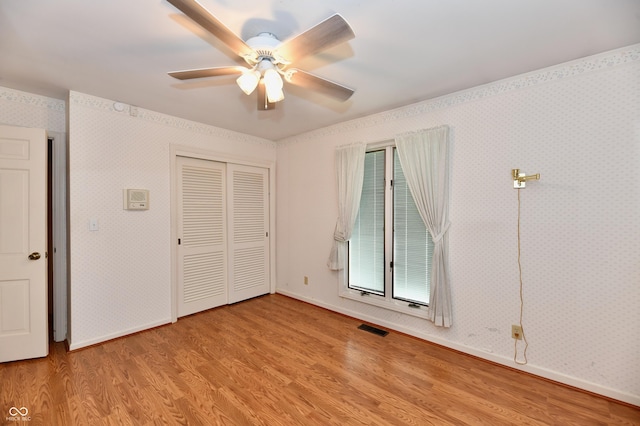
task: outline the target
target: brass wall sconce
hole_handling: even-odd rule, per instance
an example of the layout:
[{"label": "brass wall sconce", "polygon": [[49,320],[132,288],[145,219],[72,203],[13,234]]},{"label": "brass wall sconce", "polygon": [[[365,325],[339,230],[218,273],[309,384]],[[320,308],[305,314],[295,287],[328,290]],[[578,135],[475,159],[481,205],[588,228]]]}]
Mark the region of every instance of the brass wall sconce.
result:
[{"label": "brass wall sconce", "polygon": [[518,169],[512,169],[512,173],[513,185],[514,189],[521,189],[526,187],[526,181],[533,180],[540,180],[540,174],[527,175],[523,172]]}]

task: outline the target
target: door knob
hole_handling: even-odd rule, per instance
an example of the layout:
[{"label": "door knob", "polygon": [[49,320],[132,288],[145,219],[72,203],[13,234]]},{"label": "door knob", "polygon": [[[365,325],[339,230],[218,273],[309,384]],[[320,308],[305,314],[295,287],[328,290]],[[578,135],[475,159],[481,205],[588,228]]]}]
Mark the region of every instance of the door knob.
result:
[{"label": "door knob", "polygon": [[27,257],[31,260],[36,260],[40,259],[41,256],[40,253],[37,252],[33,252]]}]

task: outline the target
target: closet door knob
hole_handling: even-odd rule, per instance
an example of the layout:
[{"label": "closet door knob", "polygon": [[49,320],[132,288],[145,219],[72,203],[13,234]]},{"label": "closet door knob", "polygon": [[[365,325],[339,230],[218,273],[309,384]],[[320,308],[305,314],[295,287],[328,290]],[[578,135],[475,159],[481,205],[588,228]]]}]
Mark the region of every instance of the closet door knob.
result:
[{"label": "closet door knob", "polygon": [[40,253],[37,252],[33,252],[27,257],[31,260],[36,260],[40,259],[41,256]]}]

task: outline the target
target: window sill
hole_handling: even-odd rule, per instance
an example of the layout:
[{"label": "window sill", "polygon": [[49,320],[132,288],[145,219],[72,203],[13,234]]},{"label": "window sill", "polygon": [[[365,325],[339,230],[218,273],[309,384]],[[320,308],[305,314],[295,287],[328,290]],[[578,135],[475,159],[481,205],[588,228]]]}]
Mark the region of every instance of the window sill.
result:
[{"label": "window sill", "polygon": [[406,302],[395,300],[389,300],[382,296],[371,294],[362,295],[360,291],[358,291],[342,287],[339,293],[340,297],[375,306],[385,309],[425,319],[428,319],[429,309],[427,306],[420,306],[420,308],[410,308],[408,302]]}]

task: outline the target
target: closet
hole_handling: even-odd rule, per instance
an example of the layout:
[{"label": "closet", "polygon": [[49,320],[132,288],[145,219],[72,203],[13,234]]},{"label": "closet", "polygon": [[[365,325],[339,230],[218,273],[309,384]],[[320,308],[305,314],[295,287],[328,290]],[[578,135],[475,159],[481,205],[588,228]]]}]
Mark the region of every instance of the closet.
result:
[{"label": "closet", "polygon": [[176,160],[177,174],[177,316],[181,317],[226,304],[233,303],[268,293],[270,289],[269,234],[269,170],[265,168],[177,156]]}]

